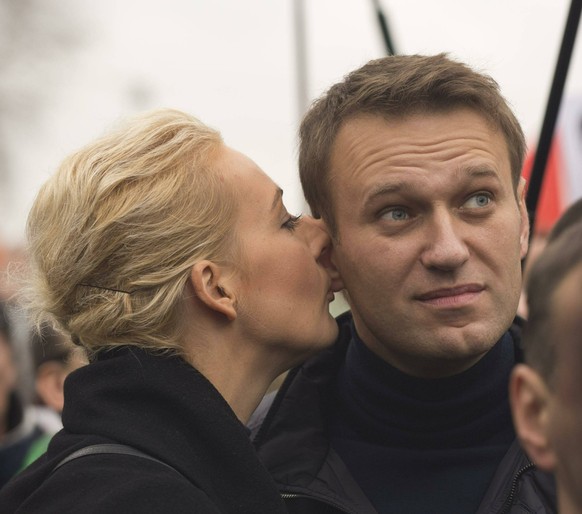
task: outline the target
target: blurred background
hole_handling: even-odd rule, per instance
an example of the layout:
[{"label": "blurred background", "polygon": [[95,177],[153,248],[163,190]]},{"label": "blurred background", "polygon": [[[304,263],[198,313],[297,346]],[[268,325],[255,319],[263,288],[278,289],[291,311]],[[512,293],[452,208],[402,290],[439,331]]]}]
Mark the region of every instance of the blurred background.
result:
[{"label": "blurred background", "polygon": [[[6,252],[22,244],[25,218],[38,187],[66,155],[101,133],[118,119],[142,110],[165,106],[186,110],[222,131],[227,143],[251,157],[284,188],[288,208],[295,213],[305,209],[296,173],[296,129],[305,105],[353,68],[386,52],[373,1],[363,0],[129,0],[0,0],[0,244]],[[495,77],[513,107],[533,147],[538,138],[570,1],[566,0],[384,0],[379,3],[385,14],[397,53],[448,53]],[[567,101],[582,96],[582,43],[576,41],[564,97]],[[578,117],[578,137],[582,120]]]}]

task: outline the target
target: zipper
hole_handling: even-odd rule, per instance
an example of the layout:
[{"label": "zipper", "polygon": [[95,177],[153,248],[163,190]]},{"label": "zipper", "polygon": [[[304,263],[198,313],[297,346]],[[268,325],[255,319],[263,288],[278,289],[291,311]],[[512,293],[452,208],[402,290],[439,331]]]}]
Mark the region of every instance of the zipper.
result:
[{"label": "zipper", "polygon": [[517,485],[518,481],[524,473],[536,467],[534,463],[530,463],[520,469],[516,474],[513,479],[510,491],[508,496],[504,504],[502,509],[498,514],[507,514],[513,503],[514,499],[517,489]]},{"label": "zipper", "polygon": [[286,493],[282,492],[284,493],[280,493],[280,497],[284,500],[296,499],[297,498],[302,498],[319,502],[330,506],[336,509],[345,514],[358,514],[356,511],[348,510],[343,506],[326,498],[317,497],[312,495],[305,494],[291,493]]}]

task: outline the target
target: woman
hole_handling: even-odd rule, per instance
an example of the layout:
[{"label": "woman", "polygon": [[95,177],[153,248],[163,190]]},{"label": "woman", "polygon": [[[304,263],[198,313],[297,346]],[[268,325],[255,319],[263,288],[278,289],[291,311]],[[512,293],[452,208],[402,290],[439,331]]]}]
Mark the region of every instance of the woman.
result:
[{"label": "woman", "polygon": [[32,301],[37,323],[48,315],[89,354],[90,364],[72,373],[65,384],[64,429],[53,438],[47,453],[0,492],[2,512],[136,512],[276,514],[284,510],[273,482],[254,454],[244,424],[271,383],[279,374],[332,342],[338,329],[327,308],[339,284],[333,284],[322,264],[329,238],[316,220],[291,216],[282,204],[282,192],[250,159],[224,145],[219,134],[195,119],[177,111],[164,110],[148,114],[69,157],[41,190],[29,215],[28,232],[34,296]]}]

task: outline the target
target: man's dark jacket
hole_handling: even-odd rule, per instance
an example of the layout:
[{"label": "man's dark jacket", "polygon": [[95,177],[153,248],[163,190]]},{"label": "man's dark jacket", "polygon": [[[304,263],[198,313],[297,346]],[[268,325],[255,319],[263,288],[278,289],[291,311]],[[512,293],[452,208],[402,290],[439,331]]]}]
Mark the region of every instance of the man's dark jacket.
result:
[{"label": "man's dark jacket", "polygon": [[[142,350],[127,348],[111,352],[99,360],[72,373],[65,382],[64,429],[53,438],[46,454],[0,490],[0,513],[46,513],[201,514],[284,514],[284,508],[272,479],[257,458],[245,428],[216,389],[201,374],[179,357],[151,355]],[[161,463],[137,456],[113,454],[87,456],[70,461],[51,473],[57,463],[76,450],[97,443],[115,443],[129,445],[173,467],[177,472]]]},{"label": "man's dark jacket", "polygon": [[[286,503],[290,514],[378,514],[329,442],[325,406],[330,404],[338,372],[343,362],[351,337],[351,313],[346,313],[338,318],[340,333],[336,345],[290,372],[274,399],[268,397],[248,424],[255,434],[254,443],[262,460],[272,474]],[[555,485],[553,477],[537,469],[523,452],[515,441],[501,462],[476,514],[521,514],[525,513],[548,514],[556,512]],[[516,362],[524,360],[520,346],[522,320],[516,318],[510,330],[515,344]],[[265,416],[271,400],[272,404]]]}]

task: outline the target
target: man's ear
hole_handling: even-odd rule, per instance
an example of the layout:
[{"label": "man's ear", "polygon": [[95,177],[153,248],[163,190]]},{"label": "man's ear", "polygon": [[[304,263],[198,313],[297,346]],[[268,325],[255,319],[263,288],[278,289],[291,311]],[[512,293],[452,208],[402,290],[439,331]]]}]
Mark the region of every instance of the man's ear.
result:
[{"label": "man's ear", "polygon": [[235,298],[229,287],[220,281],[225,279],[221,267],[206,259],[195,264],[192,268],[190,275],[190,280],[197,298],[207,307],[213,311],[223,315],[230,321],[236,320],[237,315]]},{"label": "man's ear", "polygon": [[318,259],[321,264],[327,271],[331,278],[331,289],[335,292],[342,290],[345,286],[335,262],[333,251],[334,251],[332,246],[327,246],[329,247],[325,248]]},{"label": "man's ear", "polygon": [[521,259],[525,258],[528,251],[529,245],[530,222],[526,204],[526,182],[525,178],[521,177],[520,178],[517,190],[517,199],[521,217],[520,228],[520,247]]},{"label": "man's ear", "polygon": [[556,457],[548,436],[550,416],[549,410],[551,399],[551,394],[544,381],[538,373],[530,367],[524,364],[519,364],[514,367],[511,375],[509,391],[511,408],[515,428],[522,446],[534,463],[541,469],[548,471],[554,471],[556,464]]}]

